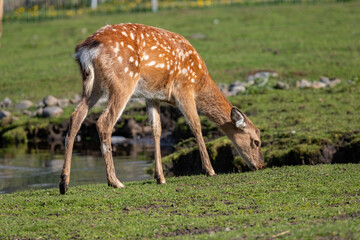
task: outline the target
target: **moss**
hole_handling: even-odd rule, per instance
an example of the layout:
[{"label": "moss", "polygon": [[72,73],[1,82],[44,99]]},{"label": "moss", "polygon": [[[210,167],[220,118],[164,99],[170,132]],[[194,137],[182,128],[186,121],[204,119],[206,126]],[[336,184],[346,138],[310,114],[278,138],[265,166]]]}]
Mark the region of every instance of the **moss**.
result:
[{"label": "moss", "polygon": [[22,127],[17,127],[15,128],[10,130],[4,133],[2,136],[3,141],[7,144],[22,143],[26,142],[27,140],[27,134],[24,128]]}]

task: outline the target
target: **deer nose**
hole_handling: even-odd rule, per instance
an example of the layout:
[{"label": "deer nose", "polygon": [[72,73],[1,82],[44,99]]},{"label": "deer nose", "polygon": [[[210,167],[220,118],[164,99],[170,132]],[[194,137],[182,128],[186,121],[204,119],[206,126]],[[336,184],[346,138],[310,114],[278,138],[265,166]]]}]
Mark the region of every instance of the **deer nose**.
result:
[{"label": "deer nose", "polygon": [[265,164],[263,163],[261,163],[257,165],[256,168],[258,170],[264,169],[265,168]]}]

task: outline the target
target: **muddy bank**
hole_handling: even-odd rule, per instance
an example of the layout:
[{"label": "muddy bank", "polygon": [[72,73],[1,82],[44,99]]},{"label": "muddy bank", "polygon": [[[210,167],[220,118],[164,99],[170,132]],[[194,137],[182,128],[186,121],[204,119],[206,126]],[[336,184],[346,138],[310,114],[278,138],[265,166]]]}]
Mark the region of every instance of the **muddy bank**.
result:
[{"label": "muddy bank", "polygon": [[[300,146],[293,146],[287,151],[278,153],[271,148],[268,147],[264,154],[267,167],[279,167],[289,165],[308,165],[325,164],[348,163],[360,163],[360,144],[359,131],[348,133],[341,136],[336,139],[331,143],[325,141],[318,145],[311,146],[311,149]],[[249,171],[249,169],[237,154],[231,142],[225,137],[207,143],[207,148],[209,152],[210,159],[214,168],[217,173],[224,173],[244,171]],[[192,175],[204,173],[201,167],[200,155],[197,147],[181,149],[163,159],[164,170],[167,176],[171,176]],[[275,149],[277,146],[273,146]]]},{"label": "muddy bank", "polygon": [[[312,141],[297,139],[299,141],[284,149],[283,142],[277,140],[272,142],[267,137],[263,139],[263,150],[267,167],[290,165],[346,163],[359,163],[360,157],[360,131],[355,131],[346,134],[336,135],[332,138],[319,141]],[[175,152],[163,158],[164,170],[168,176],[191,175],[203,173],[200,157],[195,140],[185,120],[177,109],[170,106],[161,107],[162,136],[161,140],[162,148],[167,150],[162,156],[170,152]],[[26,142],[31,149],[47,149],[51,152],[64,152],[64,140],[68,129],[69,119],[58,123],[54,123],[39,125],[24,124],[5,128],[0,133],[0,142],[2,146]],[[129,154],[134,145],[152,147],[152,134],[148,122],[146,106],[136,106],[128,109],[124,112],[123,116],[115,126],[113,134],[113,149],[114,155],[121,154]],[[205,118],[201,116],[203,134],[207,144],[207,148],[214,168],[217,173],[223,173],[243,171],[248,171],[247,167],[237,155],[231,143],[215,126]],[[99,146],[99,140],[96,128],[96,122],[101,113],[93,113],[88,116],[82,125],[75,142],[75,148],[88,155],[100,155]]]}]

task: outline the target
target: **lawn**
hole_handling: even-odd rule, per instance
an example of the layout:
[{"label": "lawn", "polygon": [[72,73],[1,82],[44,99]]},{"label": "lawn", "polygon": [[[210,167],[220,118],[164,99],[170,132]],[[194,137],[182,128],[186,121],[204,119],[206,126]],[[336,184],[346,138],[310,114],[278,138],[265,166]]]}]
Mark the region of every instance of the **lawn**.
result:
[{"label": "lawn", "polygon": [[[125,22],[136,22],[164,28],[181,34],[188,38],[204,59],[213,78],[218,83],[228,83],[238,80],[243,80],[248,72],[261,69],[269,69],[277,71],[283,80],[294,84],[296,80],[303,78],[314,80],[323,75],[340,78],[346,81],[358,77],[360,73],[358,65],[360,61],[360,31],[358,27],[360,20],[360,0],[345,3],[317,4],[295,4],[228,7],[187,10],[176,10],[162,11],[156,14],[150,13],[136,13],[86,16],[66,19],[25,23],[21,22],[5,22],[3,28],[2,47],[0,51],[0,99],[8,97],[16,101],[27,99],[37,101],[50,94],[59,97],[70,97],[81,91],[81,82],[77,67],[72,57],[75,45],[103,25]],[[192,39],[191,34],[200,33],[205,35],[205,39]]]},{"label": "lawn", "polygon": [[[277,71],[280,79],[291,84],[291,90],[276,90],[270,87],[258,88],[241,95],[231,97],[230,101],[241,108],[261,130],[265,156],[267,160],[287,156],[287,161],[292,161],[289,151],[298,151],[300,158],[321,151],[324,145],[334,147],[337,151],[340,147],[355,146],[360,143],[359,133],[360,59],[360,0],[345,3],[264,5],[185,10],[162,11],[156,14],[146,13],[98,15],[48,21],[27,23],[21,22],[5,22],[0,55],[0,100],[7,96],[16,102],[22,99],[37,101],[50,94],[59,97],[71,97],[82,90],[80,75],[72,56],[75,45],[103,25],[124,22],[136,22],[164,28],[181,34],[188,38],[204,59],[213,78],[218,83],[229,83],[244,79],[247,73],[255,70],[266,69]],[[180,239],[248,239],[288,238],[293,239],[360,239],[360,225],[360,164],[335,165],[327,165],[269,168],[261,171],[221,175],[214,177],[197,176],[169,178],[166,185],[159,186],[153,181],[127,183],[127,189],[112,189],[103,184],[71,187],[66,195],[60,196],[58,189],[37,190],[0,195],[0,239],[15,238],[75,239],[158,238],[172,237]],[[343,83],[333,88],[321,89],[294,89],[295,82],[300,79],[316,80],[322,75],[341,78]],[[33,119],[27,117],[14,122],[9,128],[26,126],[27,121],[49,121]],[[192,39],[191,34],[200,33],[205,35],[205,39]],[[60,121],[70,115],[71,109],[66,109],[65,114],[55,121]]]},{"label": "lawn", "polygon": [[281,238],[292,239],[360,239],[360,225],[360,164],[345,164],[341,165],[326,165],[273,168],[255,172],[220,175],[213,177],[200,176],[169,178],[167,185],[158,185],[153,181],[128,182],[125,189],[111,189],[105,184],[87,185],[76,187],[71,187],[66,195],[60,195],[57,189],[29,191],[0,195],[0,238],[33,239],[82,239],[157,238],[174,237],[178,239],[257,239]]}]

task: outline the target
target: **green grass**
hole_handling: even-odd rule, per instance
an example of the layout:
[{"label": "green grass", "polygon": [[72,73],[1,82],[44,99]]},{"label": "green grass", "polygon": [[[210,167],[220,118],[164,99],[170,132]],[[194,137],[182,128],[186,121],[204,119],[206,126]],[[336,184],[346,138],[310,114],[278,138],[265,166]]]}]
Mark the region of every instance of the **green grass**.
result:
[{"label": "green grass", "polygon": [[178,239],[228,239],[233,238],[248,239],[267,239],[279,234],[283,234],[278,238],[293,239],[360,239],[360,174],[360,165],[348,165],[327,165],[274,168],[261,171],[236,174],[219,175],[214,177],[199,176],[175,178],[168,179],[168,185],[156,185],[154,181],[130,182],[125,189],[112,189],[103,184],[71,187],[66,195],[60,195],[56,189],[29,191],[0,195],[0,239],[12,238],[79,239],[149,238],[174,236]]},{"label": "green grass", "polygon": [[[232,82],[243,78],[249,71],[261,69],[271,69],[279,72],[282,78],[291,83],[300,78],[317,79],[321,74],[346,80],[360,75],[358,66],[360,53],[359,41],[360,33],[358,26],[360,19],[360,1],[346,3],[314,4],[269,5],[213,8],[207,9],[162,11],[156,14],[148,13],[121,14],[86,16],[77,18],[27,23],[21,22],[5,22],[3,28],[2,46],[0,50],[0,100],[7,96],[16,101],[24,98],[36,101],[50,94],[60,97],[70,97],[81,91],[80,75],[72,56],[75,45],[103,25],[124,22],[136,22],[161,27],[181,34],[187,37],[194,33],[204,33],[207,37],[201,40],[190,39],[190,41],[203,57],[211,74],[216,82]],[[213,24],[213,19],[219,19],[219,24]]]}]

